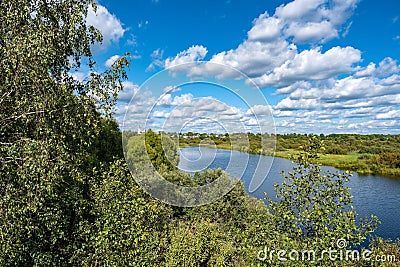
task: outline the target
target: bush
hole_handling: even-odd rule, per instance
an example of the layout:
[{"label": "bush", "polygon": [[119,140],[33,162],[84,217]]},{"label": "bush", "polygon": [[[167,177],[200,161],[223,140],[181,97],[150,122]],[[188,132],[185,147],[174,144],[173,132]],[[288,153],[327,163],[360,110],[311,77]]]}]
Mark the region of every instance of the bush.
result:
[{"label": "bush", "polygon": [[350,189],[344,185],[349,181],[350,174],[338,172],[334,173],[329,172],[323,173],[320,166],[317,162],[318,158],[318,151],[323,149],[322,143],[315,135],[310,135],[308,144],[304,146],[304,152],[295,159],[296,163],[292,171],[284,175],[284,181],[282,185],[275,185],[278,202],[268,199],[270,211],[273,217],[273,225],[276,231],[283,234],[286,233],[291,240],[295,243],[306,244],[307,249],[314,249],[318,251],[325,249],[329,249],[337,240],[345,238],[349,245],[358,245],[376,228],[377,218],[373,216],[365,218],[360,224],[356,224],[356,219],[357,213],[351,205],[351,200]]},{"label": "bush", "polygon": [[345,155],[349,152],[347,150],[343,148],[338,145],[331,145],[326,148],[325,153],[330,154],[341,155]]}]

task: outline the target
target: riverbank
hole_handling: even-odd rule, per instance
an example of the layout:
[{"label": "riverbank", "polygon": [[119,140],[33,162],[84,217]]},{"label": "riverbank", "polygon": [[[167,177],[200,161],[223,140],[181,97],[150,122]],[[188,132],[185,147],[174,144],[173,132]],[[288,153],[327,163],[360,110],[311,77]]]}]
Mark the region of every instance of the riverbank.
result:
[{"label": "riverbank", "polygon": [[[266,194],[273,199],[276,194],[274,188],[274,184],[282,185],[284,179],[280,173],[283,172],[293,172],[293,165],[290,160],[284,158],[278,157],[274,159],[266,177],[262,177],[267,173],[260,171],[256,172],[257,166],[267,166],[271,161],[270,157],[265,157],[254,154],[249,157],[246,153],[223,149],[214,152],[205,147],[200,155],[198,148],[190,146],[180,150],[181,158],[179,165],[183,170],[198,170],[204,168],[208,162],[209,164],[207,168],[212,169],[222,168],[223,170],[229,167],[229,162],[233,157],[236,162],[243,162],[247,169],[243,174],[243,166],[239,165],[231,166],[229,172],[232,177],[239,177],[244,184],[246,192],[252,197],[259,199],[264,199]],[[384,176],[359,175],[355,172],[346,185],[350,190],[351,195],[354,196],[352,204],[361,218],[370,214],[376,215],[382,223],[374,234],[381,237],[395,239],[399,238],[400,226],[394,218],[400,218],[400,212],[397,208],[399,205],[400,179],[389,179]],[[251,192],[248,191],[251,181],[260,181],[264,179],[259,188]],[[335,167],[323,167],[322,175],[328,172],[335,172]]]},{"label": "riverbank", "polygon": [[[382,167],[374,165],[370,165],[369,162],[370,158],[374,156],[374,154],[360,153],[353,152],[348,154],[343,155],[339,154],[321,154],[319,161],[322,165],[331,166],[343,170],[348,170],[356,172],[361,175],[379,175],[387,177],[396,179],[400,179],[400,168],[392,168]],[[285,151],[276,151],[274,154],[275,157],[279,157],[289,159],[294,155],[299,154],[300,150],[290,149]]]},{"label": "riverbank", "polygon": [[[371,158],[375,157],[376,154],[351,152],[347,154],[321,154],[319,161],[322,165],[334,167],[343,170],[348,170],[356,172],[361,175],[379,175],[395,179],[400,179],[400,168],[390,168],[379,166],[375,164],[370,164]],[[280,158],[290,159],[294,156],[299,154],[301,150],[291,149],[287,149],[283,151],[275,151],[273,155]],[[229,150],[234,150],[243,152],[247,152],[251,154],[263,154],[261,153],[256,153],[249,151],[243,151],[228,144],[223,143],[221,144],[213,145],[201,144],[201,145],[206,147],[222,149]],[[191,146],[196,146],[200,144],[189,144],[184,143],[179,145],[180,148]]]}]

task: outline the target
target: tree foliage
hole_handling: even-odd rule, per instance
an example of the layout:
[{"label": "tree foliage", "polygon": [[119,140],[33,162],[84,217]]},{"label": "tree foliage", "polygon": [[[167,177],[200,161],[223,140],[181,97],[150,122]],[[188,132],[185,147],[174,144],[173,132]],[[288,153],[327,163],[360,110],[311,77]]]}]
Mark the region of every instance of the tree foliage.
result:
[{"label": "tree foliage", "polygon": [[124,162],[118,159],[105,171],[101,171],[101,184],[92,187],[92,195],[94,203],[91,215],[95,220],[90,224],[84,227],[85,244],[74,254],[73,261],[76,265],[95,266],[150,266],[162,261],[165,253],[168,233],[168,226],[171,222],[171,207],[156,200],[149,196],[136,184]]},{"label": "tree foliage", "polygon": [[0,171],[0,265],[66,265],[77,247],[83,246],[79,236],[81,225],[92,221],[91,210],[93,201],[90,194],[91,186],[98,183],[98,179],[92,169],[100,167],[102,161],[106,163],[122,155],[117,146],[111,151],[108,146],[113,143],[117,143],[120,134],[112,120],[104,118],[101,114],[109,115],[117,94],[122,89],[121,82],[126,77],[124,67],[128,62],[125,57],[104,73],[92,74],[88,81],[81,82],[72,78],[70,71],[81,66],[82,62],[88,62],[89,69],[93,70],[95,63],[90,50],[91,45],[101,40],[101,32],[86,24],[86,16],[89,8],[95,8],[94,0],[78,1],[69,0],[61,1],[48,1],[6,0],[0,2],[1,25],[0,30]]},{"label": "tree foliage", "polygon": [[349,172],[343,173],[338,171],[334,173],[328,172],[323,172],[318,162],[319,152],[324,150],[323,143],[316,135],[310,135],[306,144],[302,147],[303,152],[294,159],[295,163],[292,172],[284,174],[284,181],[281,185],[275,184],[278,201],[268,198],[270,211],[273,217],[273,226],[277,232],[287,233],[289,238],[295,242],[303,243],[305,248],[318,251],[327,250],[331,247],[336,247],[337,240],[344,239],[349,246],[358,245],[365,240],[368,235],[375,230],[378,221],[375,216],[366,217],[357,224],[357,213],[351,205],[352,201],[350,190],[346,185],[351,175]]}]

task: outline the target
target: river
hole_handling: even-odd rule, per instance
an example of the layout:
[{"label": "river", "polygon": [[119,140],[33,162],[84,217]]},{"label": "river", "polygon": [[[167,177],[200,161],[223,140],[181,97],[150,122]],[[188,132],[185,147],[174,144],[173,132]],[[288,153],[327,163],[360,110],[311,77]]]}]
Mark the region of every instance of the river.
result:
[{"label": "river", "polygon": [[[275,196],[273,184],[283,182],[282,171],[288,172],[292,170],[292,164],[290,160],[265,156],[251,154],[235,151],[216,149],[201,147],[187,147],[179,150],[180,156],[180,161],[178,166],[182,171],[191,172],[200,171],[206,168],[213,169],[220,168],[227,171],[231,176],[240,178],[244,183],[246,191],[252,196],[261,199],[265,198],[264,191],[271,197]],[[370,214],[377,215],[381,222],[374,234],[380,237],[394,239],[400,238],[400,180],[393,179],[379,176],[365,175],[359,175],[355,172],[347,186],[351,188],[351,193],[354,197],[353,204],[360,217]],[[249,186],[252,179],[260,185],[256,191],[249,190]],[[338,169],[331,167],[323,166],[323,170],[335,171]],[[257,164],[262,167],[257,169]]]}]

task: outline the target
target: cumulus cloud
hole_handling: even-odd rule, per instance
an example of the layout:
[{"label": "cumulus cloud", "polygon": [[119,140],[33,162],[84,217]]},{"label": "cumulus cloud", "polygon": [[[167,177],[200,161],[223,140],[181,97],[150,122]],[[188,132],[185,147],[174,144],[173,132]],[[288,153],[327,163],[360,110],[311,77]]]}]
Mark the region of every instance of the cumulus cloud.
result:
[{"label": "cumulus cloud", "polygon": [[[330,128],[332,132],[337,132],[340,128],[342,132],[354,132],[364,125],[359,121],[373,121],[374,123],[368,124],[370,132],[373,127],[375,132],[389,132],[396,128],[388,127],[387,123],[381,123],[380,120],[389,120],[398,119],[400,112],[398,107],[400,103],[400,80],[397,74],[394,74],[384,79],[379,79],[373,76],[363,77],[357,77],[351,76],[331,81],[326,81],[325,86],[322,81],[316,86],[312,82],[293,90],[286,90],[287,96],[276,104],[273,108],[273,113],[276,118],[286,117],[293,118],[307,118],[316,120],[316,124],[307,128],[309,132],[320,130],[325,133]],[[330,119],[329,128],[318,128],[326,119]],[[342,119],[342,124],[336,123]],[[280,126],[287,130],[287,128]]]},{"label": "cumulus cloud", "polygon": [[274,15],[286,23],[287,27],[284,33],[288,37],[292,36],[295,42],[302,43],[313,43],[317,42],[324,43],[333,38],[338,37],[338,33],[343,30],[343,25],[353,13],[359,0],[335,0],[331,1],[323,0],[296,0],[285,5],[278,7]]},{"label": "cumulus cloud", "polygon": [[253,79],[259,86],[287,86],[297,81],[306,80],[318,80],[327,79],[336,75],[351,72],[353,64],[361,60],[361,55],[360,51],[351,47],[347,47],[343,48],[339,47],[334,47],[322,54],[320,47],[309,50],[302,51],[301,53],[295,55],[293,59],[285,61],[285,63],[278,67],[274,68],[272,72]]},{"label": "cumulus cloud", "polygon": [[107,67],[111,67],[120,57],[119,55],[115,55],[113,56],[112,56],[108,59],[106,60],[105,64]]},{"label": "cumulus cloud", "polygon": [[[325,47],[330,40],[347,35],[352,24],[349,20],[360,0],[294,0],[277,8],[274,13],[263,13],[254,20],[245,40],[235,48],[210,55],[210,63],[202,64],[200,68],[195,66],[186,71],[189,76],[208,75],[221,79],[238,78],[238,72],[218,66],[226,65],[239,70],[251,78],[247,83],[269,88],[275,88],[272,95],[280,95],[279,101],[273,106],[255,106],[245,111],[231,109],[231,114],[235,113],[239,120],[250,127],[254,121],[251,115],[272,113],[277,120],[278,131],[285,132],[330,132],[358,132],[363,127],[381,132],[389,131],[400,125],[394,121],[400,117],[400,65],[395,59],[388,57],[379,62],[372,62],[360,67],[363,61],[361,51],[351,46],[341,47]],[[208,52],[205,46],[195,45],[161,62],[166,69],[179,64],[204,60]],[[202,106],[196,105],[192,103],[196,108],[192,109],[187,105],[173,112],[178,116],[184,117],[189,115],[198,116],[206,114],[207,107],[217,109],[222,107],[210,101]],[[171,97],[165,100],[170,104],[175,100]],[[228,113],[226,108],[220,113]]]},{"label": "cumulus cloud", "polygon": [[299,0],[295,1],[292,1],[285,5],[282,5],[276,9],[276,15],[281,18],[290,19],[300,19],[311,13],[314,13],[315,11],[324,1],[318,0]]},{"label": "cumulus cloud", "polygon": [[272,110],[270,106],[264,105],[255,105],[249,109],[248,110],[246,113],[248,115],[255,114],[256,116],[259,115],[265,115],[272,116]]},{"label": "cumulus cloud", "polygon": [[[308,108],[310,108],[310,103],[319,103],[319,105],[313,107],[338,107],[341,105],[344,107],[350,103],[354,106],[356,101],[358,106],[367,106],[369,102],[371,106],[380,104],[375,99],[386,99],[391,96],[395,99],[398,94],[400,94],[400,77],[397,75],[393,75],[385,79],[377,79],[373,77],[357,77],[351,76],[332,81],[328,81],[319,83],[318,86],[312,86],[310,82],[306,86],[285,90],[288,88],[283,88],[288,95],[287,97],[278,103],[278,107],[289,109],[289,108],[302,109],[302,105],[304,105]],[[370,102],[373,98],[374,102]]]},{"label": "cumulus cloud", "polygon": [[114,15],[109,12],[105,7],[101,5],[97,5],[96,13],[92,8],[89,8],[86,20],[87,25],[93,26],[101,31],[103,38],[102,45],[94,48],[100,49],[106,49],[113,42],[115,43],[119,41],[120,38],[122,38],[126,30],[123,28],[122,24],[118,18]]},{"label": "cumulus cloud", "polygon": [[[213,131],[212,128],[219,124],[219,132],[244,132],[248,126],[252,126],[254,122],[253,117],[245,114],[245,112],[238,108],[227,104],[211,96],[207,97],[195,98],[190,94],[184,94],[173,97],[169,94],[165,94],[162,99],[162,104],[158,105],[151,117],[152,119],[151,123],[154,127],[159,128],[163,127],[164,130],[169,131],[180,131],[182,128],[190,126],[192,131],[195,129],[200,132],[208,132]],[[164,120],[160,120],[161,117],[165,118]],[[171,108],[164,109],[169,106]],[[253,123],[250,125],[249,122]]]},{"label": "cumulus cloud", "polygon": [[355,74],[354,73],[354,77],[366,77],[374,75],[376,70],[376,64],[372,62],[369,65],[363,68],[359,68]]},{"label": "cumulus cloud", "polygon": [[292,99],[288,97],[279,102],[275,107],[276,109],[281,110],[304,110],[316,108],[320,106],[318,102],[319,102],[318,99]]},{"label": "cumulus cloud", "polygon": [[190,105],[193,99],[193,95],[189,93],[187,94],[183,94],[179,96],[172,97],[172,95],[167,93],[160,97],[156,104],[158,106],[175,106],[186,105]]},{"label": "cumulus cloud", "polygon": [[365,122],[350,123],[347,127],[347,128],[351,129],[355,129],[359,132],[368,132],[374,129],[380,128],[382,130],[389,130],[393,129],[399,126],[399,122],[395,120],[386,121],[370,120]]},{"label": "cumulus cloud", "polygon": [[123,86],[124,90],[118,94],[118,100],[124,103],[127,103],[137,94],[139,90],[139,86],[131,82],[127,81],[125,81],[124,83],[123,81]]},{"label": "cumulus cloud", "polygon": [[[297,44],[305,44],[319,45],[339,36],[339,33],[344,29],[348,29],[345,24],[353,12],[359,0],[295,0],[285,5],[282,5],[276,9],[274,15],[269,15],[266,11],[254,20],[252,28],[247,32],[247,38],[237,48],[215,54],[211,57],[210,62],[229,66],[239,70],[254,80],[258,86],[284,87],[296,82],[306,80],[315,80],[331,78],[337,75],[350,72],[353,64],[361,61],[361,52],[353,47],[334,47],[325,52],[319,46],[299,51]],[[192,62],[204,59],[207,53],[207,49],[200,45],[195,45],[173,57],[167,58],[163,64],[168,67],[183,63]],[[235,72],[230,72],[222,68],[211,67],[205,63],[202,68],[188,74],[193,75],[204,73],[213,75],[218,78],[239,78]]]},{"label": "cumulus cloud", "polygon": [[204,46],[200,45],[194,45],[196,46],[192,46],[186,50],[179,53],[173,58],[167,58],[164,64],[166,69],[177,65],[199,61],[204,59],[208,51]]},{"label": "cumulus cloud", "polygon": [[161,130],[168,131],[180,131],[183,129],[200,132],[236,132],[259,131],[262,129],[273,129],[273,124],[271,114],[271,110],[269,106],[257,106],[246,110],[223,102],[211,96],[195,98],[191,93],[186,93],[178,95],[164,94],[156,101],[150,92],[148,95],[139,94],[135,94],[131,102],[119,106],[117,112],[117,117],[121,125],[123,124],[124,128],[136,130],[138,127],[142,129],[147,128],[151,128],[157,131]]},{"label": "cumulus cloud", "polygon": [[213,56],[210,61],[212,63],[222,64],[230,66],[244,72],[246,75],[254,78],[264,74],[274,68],[283,64],[295,56],[297,52],[297,48],[294,44],[290,44],[284,40],[277,40],[273,42],[246,41],[239,45],[237,49],[219,53]]},{"label": "cumulus cloud", "polygon": [[254,23],[253,27],[249,30],[248,35],[248,39],[254,41],[272,41],[277,38],[280,37],[282,28],[282,21],[275,17],[270,17],[266,11],[265,13],[261,14],[254,22]]},{"label": "cumulus cloud", "polygon": [[391,110],[389,111],[384,113],[380,113],[376,115],[376,119],[396,119],[400,118],[400,110]]},{"label": "cumulus cloud", "polygon": [[297,22],[290,24],[285,33],[289,36],[294,36],[294,42],[298,43],[319,42],[325,42],[338,36],[338,32],[329,21],[324,21],[320,22],[315,22],[297,23]]},{"label": "cumulus cloud", "polygon": [[397,64],[397,61],[389,57],[384,58],[379,64],[377,69],[376,70],[377,75],[381,77],[389,76],[390,75],[400,72],[400,65]]}]

